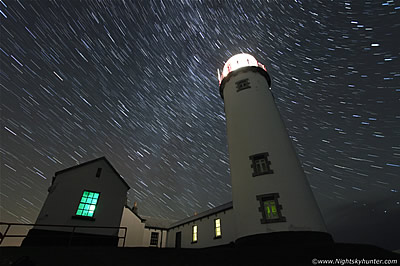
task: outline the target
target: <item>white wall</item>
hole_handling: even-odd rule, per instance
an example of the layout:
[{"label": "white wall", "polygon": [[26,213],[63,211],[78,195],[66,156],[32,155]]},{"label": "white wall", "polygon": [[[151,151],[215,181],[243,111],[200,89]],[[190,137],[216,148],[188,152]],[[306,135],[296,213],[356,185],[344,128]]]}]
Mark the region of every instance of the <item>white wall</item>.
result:
[{"label": "white wall", "polygon": [[[138,216],[133,213],[133,211],[125,206],[124,209],[121,221],[121,227],[127,227],[127,235],[125,245],[125,247],[166,247],[167,239],[167,229],[149,228],[145,226],[145,222],[142,222]],[[158,241],[158,245],[150,245],[151,233],[154,232],[158,232],[159,234]],[[119,235],[122,236],[122,234]]]},{"label": "white wall", "polygon": [[145,224],[141,222],[141,221],[138,216],[135,215],[129,208],[125,207],[124,208],[120,226],[123,227],[127,227],[127,233],[125,245],[127,247],[134,247],[145,246],[143,243],[144,228]]},{"label": "white wall", "polygon": [[[167,247],[175,247],[175,238],[177,232],[181,232],[181,248],[201,248],[221,245],[225,244],[229,244],[235,240],[235,235],[234,222],[233,209],[229,209],[224,211],[196,220],[170,229],[168,232]],[[221,218],[221,238],[214,239],[215,234],[214,219]],[[192,229],[193,225],[198,225],[198,239],[197,243],[192,243]]]},{"label": "white wall", "polygon": [[[255,234],[282,231],[300,231],[304,230],[319,231],[326,231],[324,223],[310,187],[287,133],[286,128],[281,118],[266,80],[259,72],[248,71],[243,74],[242,69],[225,82],[224,95],[228,141],[232,183],[233,205],[236,215],[237,238]],[[264,224],[260,222],[262,215],[259,209],[261,205],[255,196],[279,192],[279,204],[283,206],[282,213],[287,222],[280,222]],[[268,151],[273,174],[262,175],[253,177],[250,156]],[[236,82],[248,78],[251,88],[237,92]]]},{"label": "white wall", "polygon": [[[76,225],[87,226],[106,226],[119,227],[124,206],[126,202],[126,195],[128,188],[116,174],[105,160],[101,159],[93,162],[58,174],[53,184],[37,219],[36,224],[43,224]],[[100,194],[94,215],[95,221],[72,218],[75,214],[84,190],[99,192]],[[80,232],[111,235],[115,235],[118,233],[117,229],[87,229],[83,231],[80,229],[75,232]],[[51,230],[71,231],[71,229],[47,227]],[[96,178],[96,173],[98,168],[102,168],[101,176]],[[42,227],[34,227],[38,229],[45,229]]]}]

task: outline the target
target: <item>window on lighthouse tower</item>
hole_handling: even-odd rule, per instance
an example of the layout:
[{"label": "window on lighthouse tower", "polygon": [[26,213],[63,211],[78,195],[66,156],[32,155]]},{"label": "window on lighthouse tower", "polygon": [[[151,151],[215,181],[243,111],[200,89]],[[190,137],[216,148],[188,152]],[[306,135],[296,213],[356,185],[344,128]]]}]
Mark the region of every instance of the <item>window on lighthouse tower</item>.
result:
[{"label": "window on lighthouse tower", "polygon": [[280,205],[278,200],[279,196],[279,193],[273,193],[269,194],[259,195],[255,198],[259,201],[260,205],[259,210],[261,213],[261,217],[260,222],[263,224],[267,223],[282,222],[286,222],[286,218],[282,215],[281,211],[282,209],[282,205]]},{"label": "window on lighthouse tower", "polygon": [[268,219],[275,219],[279,218],[276,205],[275,200],[268,200],[264,202],[264,205],[266,217]]},{"label": "window on lighthouse tower", "polygon": [[237,92],[247,89],[250,89],[251,87],[250,83],[248,78],[240,80],[236,82],[235,82],[237,90]]},{"label": "window on lighthouse tower", "polygon": [[265,158],[263,158],[255,160],[256,167],[256,171],[259,172],[259,173],[268,171],[266,159],[265,161]]},{"label": "window on lighthouse tower", "polygon": [[252,175],[253,177],[261,175],[269,174],[273,174],[274,172],[270,167],[271,163],[268,159],[269,154],[267,151],[266,153],[262,153],[249,156],[249,158],[252,162],[251,166],[253,169],[253,173]]}]

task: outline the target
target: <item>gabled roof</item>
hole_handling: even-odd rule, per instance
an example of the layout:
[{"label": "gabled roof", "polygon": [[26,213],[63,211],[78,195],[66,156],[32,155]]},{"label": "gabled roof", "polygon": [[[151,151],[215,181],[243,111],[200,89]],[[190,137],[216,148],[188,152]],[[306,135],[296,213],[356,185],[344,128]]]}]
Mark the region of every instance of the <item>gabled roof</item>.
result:
[{"label": "gabled roof", "polygon": [[56,176],[58,175],[77,168],[82,167],[89,164],[102,160],[104,160],[110,167],[113,171],[127,187],[129,191],[130,187],[127,183],[116,170],[112,165],[106,158],[105,156],[102,157],[98,158],[93,160],[76,165],[62,170],[56,172],[55,175]]}]

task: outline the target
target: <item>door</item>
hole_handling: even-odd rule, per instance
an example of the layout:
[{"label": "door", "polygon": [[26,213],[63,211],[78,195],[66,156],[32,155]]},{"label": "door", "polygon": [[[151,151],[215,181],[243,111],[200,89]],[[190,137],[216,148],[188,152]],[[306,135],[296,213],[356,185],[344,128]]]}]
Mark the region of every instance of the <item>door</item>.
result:
[{"label": "door", "polygon": [[176,248],[181,248],[181,232],[176,232],[175,247]]}]

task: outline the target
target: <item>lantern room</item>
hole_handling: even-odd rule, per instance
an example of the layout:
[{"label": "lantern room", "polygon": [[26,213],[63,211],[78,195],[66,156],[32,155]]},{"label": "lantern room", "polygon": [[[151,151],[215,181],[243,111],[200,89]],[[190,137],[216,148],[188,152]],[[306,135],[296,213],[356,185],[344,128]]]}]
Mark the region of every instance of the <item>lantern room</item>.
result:
[{"label": "lantern room", "polygon": [[258,67],[260,67],[266,70],[264,65],[260,64],[252,55],[244,53],[240,53],[242,54],[237,54],[230,58],[225,64],[222,71],[222,72],[221,76],[218,69],[218,75],[219,83],[231,72],[243,67],[253,66]]}]

